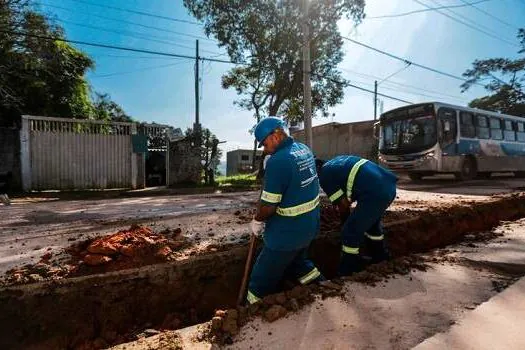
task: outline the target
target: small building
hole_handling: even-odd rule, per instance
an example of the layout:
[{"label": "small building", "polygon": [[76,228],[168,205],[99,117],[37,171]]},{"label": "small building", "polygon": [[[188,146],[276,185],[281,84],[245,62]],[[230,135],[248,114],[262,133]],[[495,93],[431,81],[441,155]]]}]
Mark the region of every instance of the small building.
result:
[{"label": "small building", "polygon": [[262,154],[262,150],[257,150],[256,155],[255,164],[255,168],[253,168],[253,150],[245,149],[239,149],[233,151],[227,152],[227,164],[226,175],[229,176],[240,174],[244,174],[251,173],[258,170],[258,166],[260,162],[260,158]]},{"label": "small building", "polygon": [[[314,154],[319,158],[325,160],[332,158],[338,155],[352,154],[373,160],[377,158],[377,147],[378,141],[374,138],[373,131],[374,120],[366,121],[346,123],[341,123],[333,122],[312,127],[313,147]],[[305,142],[304,129],[291,131],[293,137],[300,142]]]}]

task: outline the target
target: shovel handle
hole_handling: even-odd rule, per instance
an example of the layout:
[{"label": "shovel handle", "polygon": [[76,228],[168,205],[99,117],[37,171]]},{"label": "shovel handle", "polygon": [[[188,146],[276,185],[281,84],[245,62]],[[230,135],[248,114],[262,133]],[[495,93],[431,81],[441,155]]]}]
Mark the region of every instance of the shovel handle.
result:
[{"label": "shovel handle", "polygon": [[245,265],[244,273],[241,286],[238,297],[237,302],[237,306],[241,306],[244,299],[247,284],[249,275],[251,269],[251,265],[253,257],[254,250],[255,248],[256,236],[252,234],[250,238],[248,254]]}]

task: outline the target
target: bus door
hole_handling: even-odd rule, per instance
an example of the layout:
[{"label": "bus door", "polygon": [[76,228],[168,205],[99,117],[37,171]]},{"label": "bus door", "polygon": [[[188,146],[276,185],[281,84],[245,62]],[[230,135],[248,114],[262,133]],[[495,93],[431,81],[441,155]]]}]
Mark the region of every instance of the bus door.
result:
[{"label": "bus door", "polygon": [[457,133],[457,114],[455,110],[447,108],[440,108],[438,114],[438,118],[439,140],[443,156],[458,156]]}]

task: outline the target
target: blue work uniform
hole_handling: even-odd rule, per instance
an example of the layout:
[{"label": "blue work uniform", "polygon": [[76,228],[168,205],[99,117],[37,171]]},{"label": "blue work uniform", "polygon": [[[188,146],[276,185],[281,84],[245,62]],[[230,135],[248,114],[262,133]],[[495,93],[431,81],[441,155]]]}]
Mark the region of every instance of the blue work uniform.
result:
[{"label": "blue work uniform", "polygon": [[286,277],[297,279],[303,285],[323,278],[321,274],[311,261],[307,259],[307,249],[319,230],[320,225],[319,182],[312,153],[308,147],[300,143],[294,142],[293,138],[289,137],[280,144],[276,150],[267,161],[264,178],[264,187],[260,199],[262,204],[276,206],[276,213],[267,220],[263,236],[264,240],[264,246],[255,263],[250,279],[247,297],[249,303],[255,303],[265,296],[275,292],[280,281]]},{"label": "blue work uniform", "polygon": [[386,210],[395,198],[397,178],[393,173],[368,160],[355,156],[338,156],[326,162],[322,167],[319,175],[321,187],[333,204],[345,196],[350,202],[357,201],[357,205],[345,221],[341,235],[342,245],[342,259],[340,269],[344,274],[357,266],[344,266],[349,260],[354,264],[356,260],[345,255],[358,256],[361,243],[365,237],[370,241],[383,243],[384,235],[381,219]]}]

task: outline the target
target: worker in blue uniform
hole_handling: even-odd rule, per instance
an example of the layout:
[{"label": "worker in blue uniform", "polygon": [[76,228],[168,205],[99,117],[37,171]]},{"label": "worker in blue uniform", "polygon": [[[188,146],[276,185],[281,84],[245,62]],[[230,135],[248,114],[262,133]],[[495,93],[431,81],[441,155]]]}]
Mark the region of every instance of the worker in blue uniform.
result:
[{"label": "worker in blue uniform", "polygon": [[247,299],[250,304],[256,303],[268,294],[275,293],[280,282],[286,278],[296,279],[301,285],[324,280],[322,274],[307,257],[307,249],[319,230],[320,223],[319,184],[313,154],[307,146],[297,142],[286,133],[283,120],[275,117],[269,117],[262,120],[255,126],[254,133],[260,147],[264,145],[264,153],[271,155],[266,162],[263,188],[255,217],[251,223],[252,233],[257,236],[262,234],[264,245],[257,259],[252,271],[248,288]]},{"label": "worker in blue uniform", "polygon": [[[382,216],[396,197],[396,189],[397,177],[390,171],[381,167],[373,162],[356,156],[346,155],[336,157],[326,162],[316,159],[316,165],[319,176],[321,187],[331,201],[338,209],[343,225],[341,237],[342,249],[339,270],[339,275],[344,276],[361,271],[364,267],[364,261],[360,255],[359,249],[364,239],[371,256],[371,263],[377,263],[389,258],[389,253],[385,244],[385,237],[381,221]],[[357,202],[355,209],[351,211],[351,204],[353,200]]]}]

